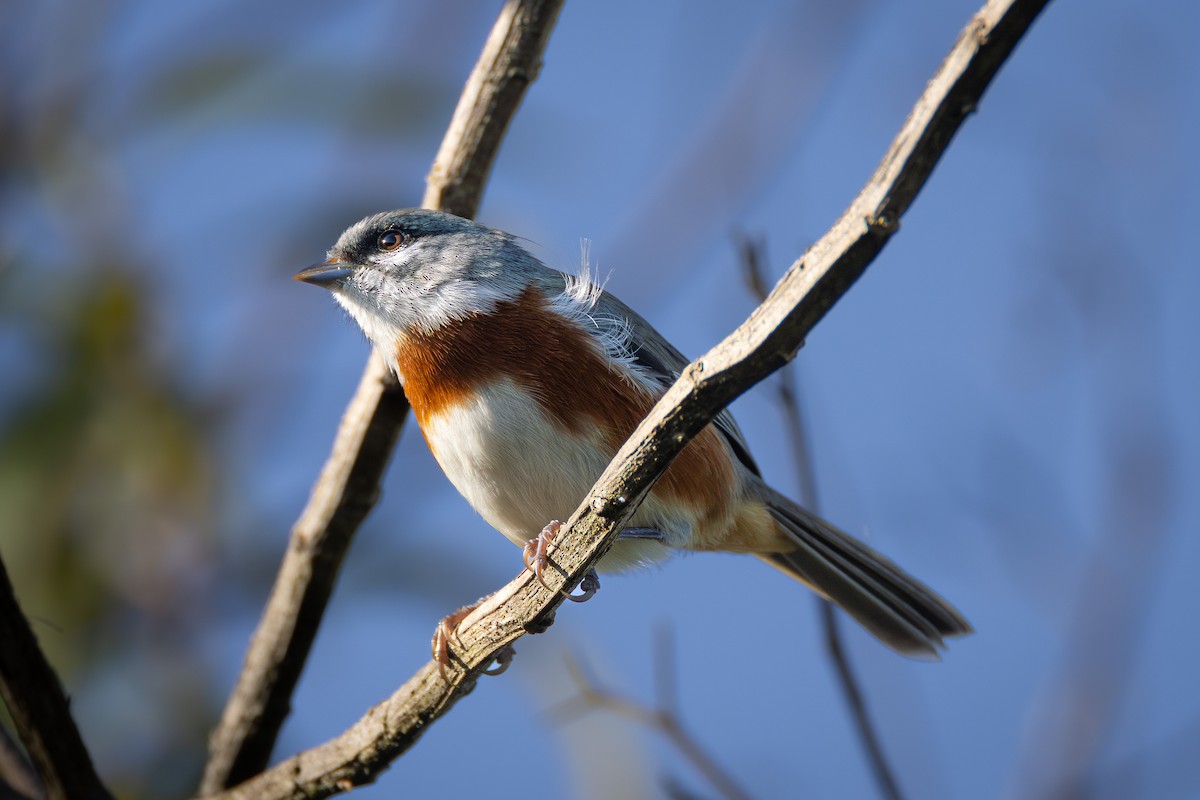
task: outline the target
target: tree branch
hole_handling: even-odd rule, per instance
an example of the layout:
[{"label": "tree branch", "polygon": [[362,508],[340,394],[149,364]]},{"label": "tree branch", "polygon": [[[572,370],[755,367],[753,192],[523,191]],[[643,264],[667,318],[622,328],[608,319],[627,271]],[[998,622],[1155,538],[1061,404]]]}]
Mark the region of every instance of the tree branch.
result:
[{"label": "tree branch", "polygon": [[46,800],[111,800],[111,795],[98,778],[69,708],[69,703],[56,674],[40,649],[35,635],[19,606],[5,566],[0,559],[0,655],[0,692],[41,782]]},{"label": "tree branch", "polygon": [[508,0],[502,9],[477,63],[468,80],[427,179],[427,187],[423,200],[423,207],[442,210],[464,217],[475,217],[483,192],[483,188],[509,124],[530,84],[536,79],[542,64],[541,59],[564,0]]},{"label": "tree branch", "polygon": [[38,800],[45,796],[41,783],[33,767],[15,740],[11,738],[7,729],[0,724],[0,800],[6,800],[11,797],[23,800]]},{"label": "tree branch", "polygon": [[[296,524],[260,624],[253,637],[238,680],[210,742],[200,794],[212,794],[255,775],[266,766],[335,583],[337,572],[356,531],[377,500],[381,480],[409,408],[401,388],[379,357],[372,355],[339,427],[331,453]],[[504,134],[528,86],[537,75],[543,53],[563,0],[510,0],[506,2],[466,86],[432,168],[424,205],[468,217],[474,215]]]},{"label": "tree branch", "polygon": [[570,520],[553,551],[555,569],[546,574],[547,590],[526,571],[484,602],[461,622],[453,645],[457,664],[448,683],[440,680],[438,666],[431,661],[393,695],[375,707],[341,736],[287,760],[224,794],[220,798],[321,798],[370,780],[417,740],[427,727],[469,691],[478,672],[528,630],[543,628],[563,599],[561,589],[575,585],[604,552],[673,457],[730,401],[792,358],[807,333],[854,282],[884,246],[964,119],[1048,0],[992,0],[969,24],[927,87],[865,188],[829,231],[791,269],[748,320],[708,354],[690,365],[635,431]]},{"label": "tree branch", "polygon": [[662,629],[657,637],[655,667],[658,687],[658,697],[656,706],[645,705],[602,686],[586,669],[580,657],[568,656],[567,668],[578,689],[578,695],[549,712],[557,723],[564,723],[593,710],[608,710],[660,732],[693,767],[726,800],[748,800],[749,796],[690,732],[684,724],[676,696],[677,690],[673,646],[668,631]]}]

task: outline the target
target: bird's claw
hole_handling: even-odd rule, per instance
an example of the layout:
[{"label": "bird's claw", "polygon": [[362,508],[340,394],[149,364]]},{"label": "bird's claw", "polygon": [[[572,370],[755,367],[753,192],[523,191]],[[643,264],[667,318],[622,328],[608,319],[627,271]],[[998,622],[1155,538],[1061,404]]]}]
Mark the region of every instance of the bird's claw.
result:
[{"label": "bird's claw", "polygon": [[502,648],[496,656],[491,666],[486,669],[482,670],[483,675],[496,676],[504,673],[508,669],[512,662],[515,655],[515,648],[510,644]]},{"label": "bird's claw", "polygon": [[[450,642],[452,638],[457,639],[457,629],[462,620],[479,606],[484,601],[481,599],[475,603],[461,608],[441,620],[436,628],[432,643],[432,656],[438,665],[439,673],[443,681],[449,682],[447,670],[452,661]],[[510,643],[501,649],[490,666],[481,672],[490,676],[500,675],[508,669],[515,655],[515,650]]]},{"label": "bird's claw", "polygon": [[437,662],[440,675],[443,681],[449,682],[447,675],[447,667],[451,664],[452,658],[450,647],[451,638],[457,638],[457,628],[464,618],[480,605],[482,600],[461,608],[443,618],[437,626],[432,642],[432,657]]},{"label": "bird's claw", "polygon": [[[562,527],[563,523],[558,520],[552,520],[538,535],[526,543],[523,550],[523,559],[526,567],[544,588],[551,590],[545,581],[544,574],[550,563],[548,551]],[[595,595],[600,585],[598,576],[594,569],[587,572],[579,585],[582,594],[574,595],[567,591],[562,591],[563,596],[574,602],[585,602]]]},{"label": "bird's claw", "polygon": [[562,526],[562,522],[558,520],[551,520],[538,535],[525,544],[523,552],[523,558],[526,568],[533,573],[538,582],[546,589],[550,590],[544,579],[544,573],[549,564],[548,550]]},{"label": "bird's claw", "polygon": [[578,586],[582,594],[576,595],[568,593],[564,593],[566,599],[576,602],[584,602],[590,599],[596,594],[600,587],[599,578],[597,572],[593,569],[589,569]]}]

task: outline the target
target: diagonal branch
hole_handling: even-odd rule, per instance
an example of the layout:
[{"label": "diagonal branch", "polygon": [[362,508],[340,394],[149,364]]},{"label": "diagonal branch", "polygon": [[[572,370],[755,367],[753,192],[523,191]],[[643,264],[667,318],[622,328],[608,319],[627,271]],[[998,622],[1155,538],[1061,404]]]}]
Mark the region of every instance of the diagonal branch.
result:
[{"label": "diagonal branch", "polygon": [[438,666],[431,661],[389,698],[376,706],[341,736],[287,760],[218,797],[225,798],[321,798],[372,780],[472,687],[475,676],[523,633],[543,627],[563,600],[561,589],[575,585],[602,555],[673,457],[731,400],[791,359],[809,331],[862,273],[884,246],[954,135],[1047,0],[992,0],[973,18],[925,90],[869,182],[838,221],[790,270],[751,317],[713,350],[689,366],[625,444],[571,520],[553,553],[556,570],[545,576],[549,590],[525,572],[480,605],[459,626],[453,649],[459,663],[447,682],[440,680]]},{"label": "diagonal branch", "polygon": [[69,703],[56,674],[40,649],[35,635],[19,606],[6,569],[0,559],[0,655],[0,693],[44,788],[44,797],[48,800],[109,800],[111,795],[98,778],[69,708]]},{"label": "diagonal branch", "polygon": [[[260,772],[266,766],[335,583],[337,572],[355,532],[380,494],[380,482],[409,409],[401,388],[379,357],[372,355],[341,423],[331,453],[294,528],[276,582],[246,656],[241,674],[209,743],[209,757],[199,790],[210,795]],[[509,0],[504,6],[465,88],[429,176],[424,205],[473,217],[504,134],[524,94],[538,73],[543,53],[563,0]]]}]

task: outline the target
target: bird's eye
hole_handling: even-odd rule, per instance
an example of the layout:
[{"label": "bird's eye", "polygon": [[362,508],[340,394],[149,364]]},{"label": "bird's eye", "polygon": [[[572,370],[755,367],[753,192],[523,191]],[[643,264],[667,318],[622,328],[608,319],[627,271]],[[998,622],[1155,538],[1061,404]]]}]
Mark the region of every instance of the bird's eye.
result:
[{"label": "bird's eye", "polygon": [[379,236],[377,243],[381,250],[390,251],[398,249],[404,242],[406,237],[401,232],[395,231],[387,231]]}]

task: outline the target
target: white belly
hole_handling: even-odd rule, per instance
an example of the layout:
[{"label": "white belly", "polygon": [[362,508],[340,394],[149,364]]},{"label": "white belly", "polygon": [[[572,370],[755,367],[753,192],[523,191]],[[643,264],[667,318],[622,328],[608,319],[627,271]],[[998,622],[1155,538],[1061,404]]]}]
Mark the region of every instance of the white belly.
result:
[{"label": "white belly", "polygon": [[[509,381],[489,385],[467,402],[451,407],[426,421],[423,432],[440,466],[457,489],[486,520],[519,546],[532,538],[551,520],[567,521],[607,465],[612,453],[586,439],[563,432],[543,414],[542,409]],[[663,530],[674,547],[683,546],[690,535],[690,521],[680,518],[678,511],[668,509],[651,495],[629,524]],[[671,548],[657,541],[620,540],[601,562],[601,570],[612,571],[661,560],[670,554]]]}]

